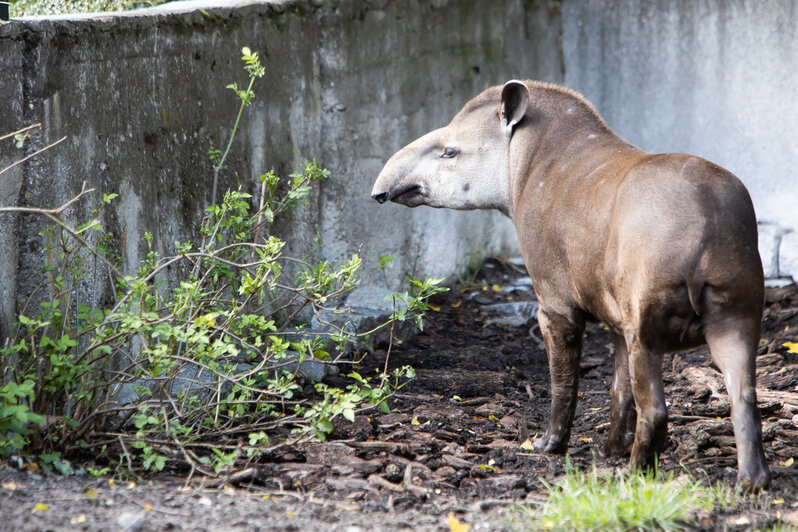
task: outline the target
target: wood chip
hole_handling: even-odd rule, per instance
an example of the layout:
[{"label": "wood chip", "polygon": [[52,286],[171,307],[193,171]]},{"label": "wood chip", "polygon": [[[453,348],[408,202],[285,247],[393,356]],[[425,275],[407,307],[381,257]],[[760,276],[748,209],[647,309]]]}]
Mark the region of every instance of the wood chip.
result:
[{"label": "wood chip", "polygon": [[409,463],[405,469],[403,482],[403,486],[406,490],[415,495],[421,497],[426,497],[428,494],[428,490],[422,487],[413,485],[412,481],[413,469],[414,465],[410,464]]},{"label": "wood chip", "polygon": [[370,487],[369,482],[363,479],[348,477],[339,478],[327,477],[325,480],[325,484],[338,491],[367,491]]},{"label": "wood chip", "polygon": [[771,390],[763,388],[756,388],[758,402],[769,402],[773,401],[781,403],[783,408],[791,412],[798,413],[798,393],[794,392],[777,390]]},{"label": "wood chip", "polygon": [[384,489],[395,492],[404,492],[404,487],[398,484],[396,484],[385,479],[378,475],[370,475],[367,481],[370,486],[374,488]]},{"label": "wood chip", "polygon": [[682,370],[681,375],[691,382],[706,385],[711,391],[713,397],[722,397],[725,393],[725,386],[722,374],[709,367],[687,367]]},{"label": "wood chip", "polygon": [[442,461],[445,465],[450,466],[456,469],[470,469],[473,465],[473,463],[469,461],[456,456],[450,455],[445,455],[441,457]]}]

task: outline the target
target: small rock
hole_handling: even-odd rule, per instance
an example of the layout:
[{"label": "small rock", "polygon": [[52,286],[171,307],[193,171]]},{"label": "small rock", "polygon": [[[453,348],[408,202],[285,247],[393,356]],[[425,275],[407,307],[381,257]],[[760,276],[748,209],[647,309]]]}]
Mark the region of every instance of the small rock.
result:
[{"label": "small rock", "polygon": [[324,444],[320,443],[310,443],[305,449],[306,462],[310,464],[321,464],[326,466],[330,466],[338,464],[354,456],[356,451],[352,448],[343,444],[331,443]]},{"label": "small rock", "polygon": [[532,287],[532,280],[529,276],[525,276],[516,279],[512,282],[510,286],[517,287]]},{"label": "small rock", "polygon": [[455,476],[457,472],[453,467],[449,466],[443,466],[435,470],[435,476],[440,479],[448,479]]},{"label": "small rock", "polygon": [[491,416],[499,417],[503,417],[506,413],[506,409],[500,405],[494,402],[492,402],[483,405],[475,409],[474,412],[476,415],[488,418]]},{"label": "small rock", "polygon": [[499,422],[501,426],[509,430],[517,430],[520,424],[519,419],[513,416],[508,415],[501,418]]},{"label": "small rock", "polygon": [[530,277],[526,276],[512,280],[509,284],[502,288],[501,292],[505,293],[526,292],[532,292],[532,281]]},{"label": "small rock", "polygon": [[518,302],[499,303],[486,305],[481,309],[482,313],[490,318],[485,322],[488,324],[496,324],[514,327],[519,327],[525,325],[528,321],[534,317],[538,309],[538,305],[537,301],[516,301]]},{"label": "small rock", "polygon": [[129,512],[123,512],[116,520],[118,526],[125,531],[136,531],[141,529],[143,525],[142,518],[144,514],[140,512],[139,513]]},{"label": "small rock", "polygon": [[400,481],[403,477],[403,471],[397,464],[393,463],[388,463],[385,468],[385,478],[392,482],[396,482]]},{"label": "small rock", "polygon": [[467,296],[467,300],[471,301],[472,300],[478,304],[483,305],[489,305],[493,303],[493,300],[486,296],[480,292],[473,292]]},{"label": "small rock", "polygon": [[505,316],[489,319],[485,322],[487,326],[488,325],[496,325],[508,327],[515,328],[521,327],[527,324],[531,317],[517,316]]}]

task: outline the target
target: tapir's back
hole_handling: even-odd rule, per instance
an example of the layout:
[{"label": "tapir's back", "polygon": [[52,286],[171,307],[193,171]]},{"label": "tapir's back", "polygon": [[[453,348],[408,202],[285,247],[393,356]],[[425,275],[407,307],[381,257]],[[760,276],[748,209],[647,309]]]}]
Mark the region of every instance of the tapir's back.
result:
[{"label": "tapir's back", "polygon": [[604,303],[602,307],[588,310],[617,325],[631,322],[644,322],[651,336],[671,349],[691,346],[703,342],[702,324],[717,309],[751,315],[757,321],[761,315],[764,287],[761,263],[757,248],[757,228],[752,202],[744,186],[733,174],[701,158],[680,154],[645,155],[622,176],[618,176],[617,189],[611,211],[600,274],[604,281],[590,286],[576,280],[576,291],[583,294],[596,290],[609,292],[580,298]]},{"label": "tapir's back", "polygon": [[731,172],[698,157],[681,154],[648,154],[622,142],[599,148],[598,155],[572,156],[571,160],[547,165],[547,173],[535,173],[533,186],[526,186],[517,204],[515,219],[523,252],[531,274],[543,298],[576,305],[605,322],[620,327],[632,312],[647,313],[649,306],[659,307],[660,321],[667,322],[671,312],[680,313],[702,305],[702,298],[712,294],[703,289],[707,285],[730,302],[736,301],[753,314],[761,313],[763,278],[757,246],[757,228],[752,202],[742,183]]},{"label": "tapir's back", "polygon": [[757,277],[761,276],[761,264],[757,248],[757,226],[752,202],[744,186],[733,174],[718,166],[698,157],[681,154],[659,154],[644,157],[620,182],[613,211],[614,224],[620,242],[629,247],[628,259],[638,255],[651,266],[658,265],[660,273],[674,268],[699,267],[706,281],[715,283],[725,279],[738,278],[743,271]]}]

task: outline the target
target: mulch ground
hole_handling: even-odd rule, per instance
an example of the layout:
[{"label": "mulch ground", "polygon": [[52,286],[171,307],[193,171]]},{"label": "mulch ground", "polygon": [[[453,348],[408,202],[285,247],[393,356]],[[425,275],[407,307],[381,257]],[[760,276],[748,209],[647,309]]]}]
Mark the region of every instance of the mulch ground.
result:
[{"label": "mulch ground", "polygon": [[[516,529],[504,510],[510,502],[541,500],[543,481],[551,481],[564,472],[565,457],[536,453],[527,444],[545,431],[550,399],[547,359],[534,318],[506,315],[511,302],[534,311],[534,297],[521,269],[511,264],[491,259],[473,281],[435,298],[423,332],[391,347],[389,367],[412,365],[418,376],[392,401],[390,414],[374,411],[356,417],[355,424],[339,421],[327,442],[278,452],[227,479],[223,489],[195,478],[187,489],[182,477],[159,475],[133,486],[109,486],[106,479],[38,478],[10,469],[0,470],[0,512],[9,530],[118,530],[130,520],[130,529],[147,530],[447,530],[450,511],[474,530]],[[798,464],[791,464],[798,451],[798,354],[789,352],[786,342],[798,342],[798,285],[768,290],[762,340],[757,358],[758,390],[766,452],[774,480],[766,492],[734,509],[700,516],[698,529],[713,530],[770,527],[780,518],[798,525]],[[736,453],[723,379],[710,362],[706,347],[666,356],[663,363],[669,414],[669,437],[660,468],[733,485],[736,475]],[[590,324],[585,334],[578,409],[569,449],[569,460],[578,467],[623,468],[627,460],[601,458],[600,451],[609,424],[610,388],[613,363],[611,334],[599,324]],[[361,362],[360,374],[372,374],[385,363],[387,345],[380,345]],[[44,503],[50,509],[32,512],[36,503]]]}]

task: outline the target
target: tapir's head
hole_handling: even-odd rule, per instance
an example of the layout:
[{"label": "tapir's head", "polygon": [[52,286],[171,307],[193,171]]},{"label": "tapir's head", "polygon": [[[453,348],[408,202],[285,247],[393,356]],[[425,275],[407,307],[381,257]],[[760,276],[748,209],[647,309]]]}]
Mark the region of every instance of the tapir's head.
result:
[{"label": "tapir's head", "polygon": [[441,208],[466,209],[497,209],[510,214],[509,150],[513,129],[524,117],[529,99],[529,87],[523,82],[513,80],[500,87],[492,87],[472,100],[444,127],[428,133],[400,150],[390,158],[374,184],[371,196],[382,204],[387,200],[413,207],[424,205]]}]

